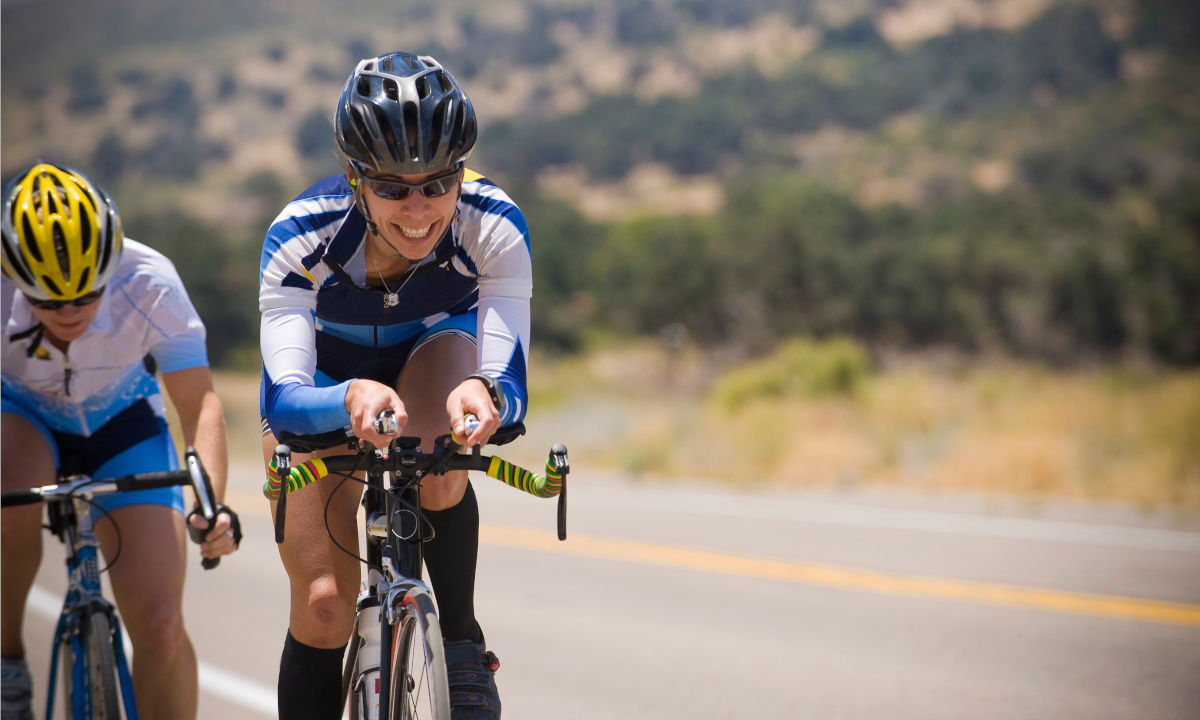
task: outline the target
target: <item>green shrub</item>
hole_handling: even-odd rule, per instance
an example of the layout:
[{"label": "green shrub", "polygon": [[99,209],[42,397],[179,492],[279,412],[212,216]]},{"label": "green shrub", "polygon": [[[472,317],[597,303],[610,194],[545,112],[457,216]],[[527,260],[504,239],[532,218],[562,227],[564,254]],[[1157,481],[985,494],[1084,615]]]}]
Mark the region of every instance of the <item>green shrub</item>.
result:
[{"label": "green shrub", "polygon": [[764,398],[838,396],[853,397],[869,373],[869,361],[865,349],[856,341],[846,338],[823,340],[796,338],[784,343],[770,356],[737,367],[724,374],[715,384],[712,391],[712,399],[722,407],[729,410],[738,410],[754,400]]}]

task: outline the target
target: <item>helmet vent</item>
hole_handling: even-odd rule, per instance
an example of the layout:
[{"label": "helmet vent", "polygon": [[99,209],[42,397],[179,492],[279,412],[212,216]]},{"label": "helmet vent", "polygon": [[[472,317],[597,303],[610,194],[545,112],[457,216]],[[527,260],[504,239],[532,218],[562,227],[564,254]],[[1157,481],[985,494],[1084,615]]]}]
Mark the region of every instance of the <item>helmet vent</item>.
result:
[{"label": "helmet vent", "polygon": [[88,286],[91,276],[91,269],[86,267],[74,291],[82,294]]},{"label": "helmet vent", "polygon": [[419,152],[420,146],[420,124],[419,107],[416,103],[410,102],[404,104],[404,126],[408,134],[405,145],[408,150],[408,154],[409,158],[418,160],[422,159]]},{"label": "helmet vent", "polygon": [[37,243],[31,241],[35,236],[33,227],[31,225],[27,215],[23,215],[21,219],[23,231],[21,237],[30,240],[21,242],[25,249],[33,258],[39,264],[44,261]]},{"label": "helmet vent", "polygon": [[52,185],[47,192],[43,193],[46,199],[46,205],[43,217],[55,214],[62,214],[62,207],[60,198]]},{"label": "helmet vent", "polygon": [[461,140],[462,144],[470,146],[475,144],[475,117],[474,113],[468,113],[463,109],[462,134],[462,138],[470,138]]},{"label": "helmet vent", "polygon": [[459,103],[454,106],[454,116],[451,125],[452,129],[452,133],[451,137],[456,139],[463,137],[463,131],[466,120],[463,104]]},{"label": "helmet vent", "polygon": [[384,91],[387,97],[392,100],[395,101],[399,99],[399,91],[398,86],[395,80],[389,78],[384,81]]},{"label": "helmet vent", "polygon": [[451,102],[449,98],[443,98],[438,104],[434,111],[429,143],[429,151],[431,156],[436,154],[442,146],[442,130],[446,126],[444,121]]},{"label": "helmet vent", "polygon": [[454,88],[447,74],[443,71],[440,70],[435,74],[440,88],[443,93],[449,92]]},{"label": "helmet vent", "polygon": [[99,209],[96,204],[95,200],[90,193],[82,193],[81,196],[88,204],[92,212],[99,212]]},{"label": "helmet vent", "polygon": [[101,255],[97,264],[97,275],[102,276],[106,273],[113,256],[114,251],[120,250],[121,244],[120,230],[119,218],[111,214],[105,238],[100,247]]},{"label": "helmet vent", "polygon": [[405,62],[408,66],[410,70],[415,71],[421,69],[422,65],[418,62],[416,58],[407,55],[403,57]]},{"label": "helmet vent", "polygon": [[51,295],[56,296],[61,296],[63,292],[54,281],[52,278],[43,275],[40,282],[49,290]]},{"label": "helmet vent", "polygon": [[81,227],[80,230],[81,234],[80,238],[81,242],[80,252],[84,254],[88,253],[92,247],[93,233],[93,229],[90,223],[90,219],[88,213],[81,213],[79,218]]},{"label": "helmet vent", "polygon": [[57,258],[58,263],[63,275],[68,277],[71,273],[70,253],[67,245],[67,241],[60,222],[56,220],[51,223],[53,240],[53,245]]},{"label": "helmet vent", "polygon": [[427,77],[421,76],[416,79],[416,83],[417,95],[420,99],[424,99],[430,95],[430,86]]},{"label": "helmet vent", "polygon": [[355,107],[349,108],[349,113],[358,135],[363,138],[370,137],[370,134],[363,117],[359,109]]},{"label": "helmet vent", "polygon": [[356,88],[358,94],[365,97],[370,97],[372,93],[371,90],[371,83],[369,78],[365,76],[361,76],[358,80]]},{"label": "helmet vent", "polygon": [[375,122],[381,134],[384,147],[386,148],[394,159],[396,158],[395,149],[397,142],[392,126],[385,111],[377,105],[372,105],[372,109],[375,116]]},{"label": "helmet vent", "polygon": [[29,285],[34,284],[34,279],[26,270],[23,264],[19,259],[14,257],[7,243],[3,244],[3,250],[6,260],[6,268],[16,273],[22,281]]}]

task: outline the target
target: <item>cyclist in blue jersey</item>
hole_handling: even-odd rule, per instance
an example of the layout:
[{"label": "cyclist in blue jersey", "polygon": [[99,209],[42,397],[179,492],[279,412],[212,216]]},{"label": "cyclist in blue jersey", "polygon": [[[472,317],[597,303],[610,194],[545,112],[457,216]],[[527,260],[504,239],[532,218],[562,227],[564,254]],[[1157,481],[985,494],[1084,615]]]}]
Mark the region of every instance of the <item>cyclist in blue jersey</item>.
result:
[{"label": "cyclist in blue jersey", "polygon": [[[137,472],[177,469],[178,460],[155,367],[177,412],[185,442],[195,447],[211,478],[218,503],[224,498],[227,464],[223,412],[208,369],[204,329],[171,262],[151,248],[124,237],[117,209],[110,196],[75,169],[39,162],[14,177],[4,191],[2,310],[2,443],[0,466],[4,490],[53,484],[59,474],[84,473],[101,480]],[[142,718],[195,718],[197,710],[197,662],[181,616],[186,563],[185,505],[182,487],[107,495],[95,501],[113,522],[97,519],[94,529],[108,560],[113,593],[132,642],[135,696]],[[23,505],[2,510],[2,586],[3,720],[31,718],[29,672],[25,665],[22,626],[26,601],[42,558],[41,505]],[[200,548],[203,558],[233,553],[241,536],[237,515],[221,504],[218,517]],[[191,517],[193,526],[204,528],[203,518]]]},{"label": "cyclist in blue jersey", "polygon": [[[372,425],[381,410],[394,411],[402,433],[429,440],[450,430],[462,434],[464,415],[475,414],[482,423],[466,440],[472,446],[485,442],[498,427],[523,419],[527,403],[526,378],[532,280],[529,232],[520,210],[498,186],[464,166],[478,136],[475,111],[458,81],[432,57],[396,52],[360,61],[343,86],[334,117],[336,143],[345,161],[344,172],[319,181],[286,206],[267,232],[260,264],[263,448],[268,461],[276,444],[276,432],[318,433],[350,426],[359,439],[383,448],[389,442]],[[291,585],[291,614],[280,665],[278,694],[280,718],[337,718],[340,707],[340,674],[343,650],[352,630],[361,574],[358,560],[337,547],[357,548],[356,513],[362,486],[329,477],[287,498],[288,531],[279,551]],[[499,718],[500,704],[493,673],[497,665],[474,614],[474,593],[479,521],[478,503],[464,471],[423,480],[421,499],[434,532],[423,549],[444,635],[455,719]]]}]

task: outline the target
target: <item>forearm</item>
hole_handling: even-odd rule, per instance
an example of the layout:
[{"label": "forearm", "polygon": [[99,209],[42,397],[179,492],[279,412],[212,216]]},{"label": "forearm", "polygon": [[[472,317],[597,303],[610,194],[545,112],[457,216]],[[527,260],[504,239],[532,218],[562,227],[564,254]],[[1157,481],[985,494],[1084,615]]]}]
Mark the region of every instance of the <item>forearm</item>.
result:
[{"label": "forearm", "polygon": [[194,448],[210,478],[215,498],[218,502],[223,502],[227,485],[228,460],[225,423],[222,404],[214,389],[210,369],[206,365],[162,374],[163,382],[179,417],[183,438],[186,444]]},{"label": "forearm", "polygon": [[204,393],[190,432],[184,423],[184,437],[187,444],[194,448],[210,478],[212,489],[217,503],[224,503],[228,472],[228,455],[225,423],[221,401],[215,392],[211,390]]}]

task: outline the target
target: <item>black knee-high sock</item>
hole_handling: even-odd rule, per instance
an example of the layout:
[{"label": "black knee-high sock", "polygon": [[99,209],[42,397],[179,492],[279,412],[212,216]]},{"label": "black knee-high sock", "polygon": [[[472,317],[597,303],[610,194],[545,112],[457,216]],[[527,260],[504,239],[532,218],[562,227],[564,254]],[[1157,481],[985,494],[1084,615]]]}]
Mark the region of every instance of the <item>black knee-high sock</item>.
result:
[{"label": "black knee-high sock", "polygon": [[296,640],[288,631],[281,657],[278,685],[278,710],[280,720],[336,720],[340,717],[342,708],[341,687],[341,672],[345,648],[323,649],[308,646]]},{"label": "black knee-high sock", "polygon": [[434,538],[423,545],[424,560],[436,598],[443,637],[448,641],[467,640],[481,643],[483,636],[474,614],[474,593],[479,533],[479,516],[477,499],[469,481],[463,500],[453,507],[438,511],[426,511],[424,515],[434,530]]}]

